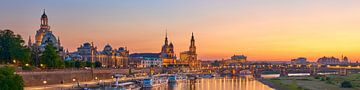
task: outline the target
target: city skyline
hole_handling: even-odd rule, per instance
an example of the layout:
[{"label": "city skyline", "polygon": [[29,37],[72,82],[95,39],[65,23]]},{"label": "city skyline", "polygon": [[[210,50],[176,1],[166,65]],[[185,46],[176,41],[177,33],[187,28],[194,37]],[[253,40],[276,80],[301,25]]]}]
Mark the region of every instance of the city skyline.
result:
[{"label": "city skyline", "polygon": [[[42,13],[42,9],[45,9],[49,17],[49,24],[52,28],[53,33],[59,36],[65,49],[75,51],[83,42],[93,42],[101,51],[106,44],[116,47],[127,46],[131,53],[142,52],[160,52],[166,30],[167,28],[169,40],[174,43],[176,55],[188,49],[191,32],[194,32],[197,42],[199,59],[203,60],[222,59],[226,59],[235,54],[243,54],[247,56],[249,60],[289,60],[293,58],[302,57],[307,57],[310,61],[314,61],[323,56],[332,56],[339,57],[342,55],[348,56],[351,61],[359,60],[360,48],[360,39],[357,35],[360,31],[359,23],[360,19],[359,14],[355,11],[360,11],[360,7],[355,4],[345,5],[350,3],[341,3],[334,1],[330,1],[326,3],[320,1],[314,2],[293,3],[284,1],[287,5],[281,6],[276,6],[281,2],[273,2],[260,8],[254,8],[250,6],[236,6],[240,3],[232,4],[236,1],[225,1],[221,3],[210,2],[209,4],[203,4],[200,2],[191,3],[187,2],[169,1],[170,5],[162,4],[158,6],[156,2],[149,3],[127,2],[128,6],[118,3],[111,4],[102,2],[100,3],[88,3],[89,10],[83,7],[76,7],[79,2],[70,3],[66,1],[57,1],[59,5],[72,4],[65,8],[58,8],[54,3],[40,2],[33,2],[15,6],[20,6],[13,10],[4,10],[14,8],[15,1],[8,1],[9,5],[0,5],[0,10],[5,12],[0,18],[0,29],[9,29],[14,31],[22,36],[24,40],[28,40],[28,36],[34,37],[40,23],[39,17]],[[258,5],[264,5],[266,1],[245,1],[251,4]],[[332,7],[334,11],[330,11],[327,7]],[[101,9],[95,9],[96,4]],[[141,7],[134,7],[137,5],[145,5]],[[93,9],[98,13],[91,13]],[[318,6],[321,2],[325,5]],[[195,7],[201,4],[203,7]],[[181,6],[189,6],[187,9]],[[288,5],[295,5],[293,8]],[[31,5],[31,9],[26,7]],[[121,10],[125,8],[130,10]]]}]

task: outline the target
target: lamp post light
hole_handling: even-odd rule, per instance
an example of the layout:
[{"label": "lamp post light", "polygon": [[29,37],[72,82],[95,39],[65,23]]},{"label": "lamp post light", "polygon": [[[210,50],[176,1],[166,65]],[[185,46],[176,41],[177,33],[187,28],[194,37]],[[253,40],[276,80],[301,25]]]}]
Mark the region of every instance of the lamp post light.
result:
[{"label": "lamp post light", "polygon": [[45,90],[46,88],[47,81],[45,80],[43,81],[44,87]]},{"label": "lamp post light", "polygon": [[25,64],[25,66],[29,66],[29,64]]}]

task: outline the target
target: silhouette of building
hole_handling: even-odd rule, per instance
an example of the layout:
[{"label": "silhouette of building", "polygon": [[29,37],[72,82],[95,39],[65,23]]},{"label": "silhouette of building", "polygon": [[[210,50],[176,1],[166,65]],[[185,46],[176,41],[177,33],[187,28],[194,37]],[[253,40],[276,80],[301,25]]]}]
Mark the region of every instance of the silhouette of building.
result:
[{"label": "silhouette of building", "polygon": [[188,64],[188,66],[195,68],[196,68],[200,67],[200,63],[201,63],[197,58],[196,50],[195,41],[193,33],[192,33],[189,49],[189,51],[185,51],[180,53],[180,63],[183,64]]},{"label": "silhouette of building", "polygon": [[308,63],[306,58],[304,57],[298,57],[300,58],[292,59],[291,62],[293,64],[307,64]]}]

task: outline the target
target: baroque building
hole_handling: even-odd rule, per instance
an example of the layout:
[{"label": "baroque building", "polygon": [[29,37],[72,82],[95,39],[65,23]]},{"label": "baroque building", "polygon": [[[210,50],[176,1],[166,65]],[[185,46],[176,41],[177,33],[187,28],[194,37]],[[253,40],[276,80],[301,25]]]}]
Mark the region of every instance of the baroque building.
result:
[{"label": "baroque building", "polygon": [[200,67],[200,62],[197,58],[196,50],[195,41],[193,33],[192,34],[190,42],[189,51],[185,51],[180,53],[180,61],[182,64],[186,64],[190,66],[191,67],[195,67],[193,68]]},{"label": "baroque building", "polygon": [[128,67],[128,63],[129,57],[128,59],[129,53],[129,52],[126,47],[119,47],[118,49],[114,49],[108,44],[106,45],[102,51],[97,51],[97,47],[95,47],[93,43],[91,43],[85,42],[84,44],[77,48],[77,51],[72,53],[68,55],[67,60],[77,60],[84,61],[97,62],[95,61],[101,62],[103,67]]},{"label": "baroque building", "polygon": [[56,49],[56,50],[60,56],[64,59],[65,53],[62,46],[61,45],[59,37],[57,39],[55,36],[52,32],[48,23],[48,17],[45,12],[45,9],[42,14],[40,20],[41,21],[40,25],[40,29],[36,31],[35,40],[35,42],[33,43],[29,35],[28,47],[31,49],[32,53],[33,56],[34,54],[35,63],[38,64],[39,64],[39,58],[41,55],[41,51],[42,53],[45,49],[45,46],[48,44],[52,44]]},{"label": "baroque building", "polygon": [[142,68],[157,67],[161,67],[162,65],[162,63],[159,53],[132,53],[134,54],[130,54],[131,61],[130,61],[133,66],[134,64],[134,67]]},{"label": "baroque building", "polygon": [[174,47],[171,41],[170,44],[168,43],[167,32],[165,36],[165,41],[163,46],[162,47],[160,54],[160,59],[161,57],[163,64],[161,64],[165,66],[172,65],[176,64],[176,56],[174,52]]}]

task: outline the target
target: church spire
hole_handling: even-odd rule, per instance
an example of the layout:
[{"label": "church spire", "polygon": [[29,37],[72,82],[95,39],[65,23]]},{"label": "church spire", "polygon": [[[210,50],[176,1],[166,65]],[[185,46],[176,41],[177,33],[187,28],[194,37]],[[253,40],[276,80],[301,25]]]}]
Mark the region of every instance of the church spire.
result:
[{"label": "church spire", "polygon": [[168,45],[168,39],[167,34],[167,30],[166,28],[165,40],[165,45]]},{"label": "church spire", "polygon": [[28,47],[31,47],[32,43],[31,38],[31,36],[29,36],[28,45]]},{"label": "church spire", "polygon": [[191,39],[191,43],[189,49],[190,52],[195,53],[196,53],[196,48],[195,43],[194,34],[192,33]]},{"label": "church spire", "polygon": [[195,46],[195,41],[193,32],[192,31],[191,42],[191,46]]},{"label": "church spire", "polygon": [[60,39],[58,35],[58,45],[61,46]]}]

